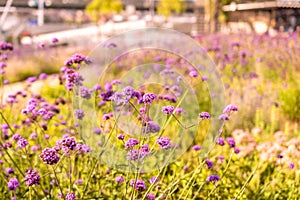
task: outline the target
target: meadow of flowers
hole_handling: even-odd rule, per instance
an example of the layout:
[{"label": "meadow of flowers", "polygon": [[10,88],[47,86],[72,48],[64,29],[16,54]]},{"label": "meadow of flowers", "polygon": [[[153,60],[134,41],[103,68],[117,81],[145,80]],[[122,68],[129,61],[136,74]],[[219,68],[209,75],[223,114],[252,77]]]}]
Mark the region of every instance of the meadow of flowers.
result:
[{"label": "meadow of flowers", "polygon": [[[10,77],[6,77],[5,70],[15,67],[7,64],[10,58],[15,56],[13,45],[6,42],[0,42],[1,93],[2,97],[0,114],[1,124],[0,155],[1,174],[0,183],[0,199],[147,199],[151,200],[158,199],[299,199],[300,193],[300,161],[300,103],[300,38],[297,34],[272,37],[265,35],[227,35],[217,34],[198,36],[194,38],[214,60],[224,83],[227,101],[220,114],[214,117],[210,107],[211,97],[206,82],[209,78],[202,75],[179,57],[168,52],[145,50],[138,52],[132,52],[114,61],[103,79],[91,88],[81,86],[83,81],[79,71],[94,61],[90,57],[80,52],[69,56],[62,65],[59,72],[51,75],[43,73],[28,77],[19,91],[5,96]],[[143,76],[130,78],[145,79],[153,74],[163,78],[168,73],[168,78],[164,78],[165,84],[134,87],[128,82],[121,80],[122,76],[129,70],[128,66],[138,66],[145,62],[157,64],[137,72]],[[220,125],[211,139],[211,148],[207,149],[203,143],[206,132],[212,124],[212,119],[219,121]],[[184,75],[184,79],[193,89],[192,93],[197,99],[184,99],[182,78],[176,74],[174,68]],[[77,105],[79,100],[82,105],[92,99],[97,116],[91,116]],[[82,125],[93,120],[98,122],[91,127],[92,141],[87,141],[83,135]],[[42,90],[35,90],[32,86],[37,82],[44,82]],[[39,46],[41,52],[47,44],[47,43]],[[119,44],[111,44],[109,48],[113,48]],[[59,42],[53,39],[49,44]]]}]

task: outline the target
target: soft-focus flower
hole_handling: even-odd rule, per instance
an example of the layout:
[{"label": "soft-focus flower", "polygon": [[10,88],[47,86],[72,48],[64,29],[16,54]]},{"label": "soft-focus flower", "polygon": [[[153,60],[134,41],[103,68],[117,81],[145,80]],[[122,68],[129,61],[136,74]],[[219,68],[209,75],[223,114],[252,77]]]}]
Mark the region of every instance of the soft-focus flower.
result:
[{"label": "soft-focus flower", "polygon": [[65,198],[67,199],[65,200],[74,200],[76,198],[76,194],[74,193],[68,193]]},{"label": "soft-focus flower", "polygon": [[146,189],[146,185],[144,181],[138,179],[135,183],[135,180],[131,180],[130,185],[131,186],[135,186],[135,189],[139,191],[144,191]]},{"label": "soft-focus flower", "polygon": [[5,170],[8,174],[12,174],[16,171],[12,168],[6,168]]},{"label": "soft-focus flower", "polygon": [[210,115],[208,112],[201,112],[199,116],[201,119],[210,119],[211,116]]},{"label": "soft-focus flower", "polygon": [[196,151],[197,151],[201,150],[201,146],[197,145],[195,145],[191,148]]},{"label": "soft-focus flower", "polygon": [[19,182],[17,178],[12,178],[8,181],[7,185],[9,190],[14,190],[15,191],[19,186]]},{"label": "soft-focus flower", "polygon": [[135,149],[132,149],[127,152],[127,157],[126,155],[127,160],[131,160],[135,161],[139,159],[140,157],[141,159],[140,154],[140,152],[139,151]]},{"label": "soft-focus flower", "polygon": [[85,99],[90,99],[91,98],[92,92],[94,90],[89,89],[85,87],[81,87],[79,91],[81,97]]},{"label": "soft-focus flower", "polygon": [[79,109],[75,109],[77,110],[74,110],[74,114],[77,119],[82,120],[83,119],[85,115],[84,116],[84,111]]},{"label": "soft-focus flower", "polygon": [[227,105],[223,111],[223,113],[231,114],[229,113],[233,112],[238,111],[238,110],[237,106],[230,104],[228,105]]},{"label": "soft-focus flower", "polygon": [[198,72],[194,70],[193,70],[191,71],[190,71],[189,75],[192,77],[198,77]]},{"label": "soft-focus flower", "polygon": [[13,140],[17,141],[22,138],[19,134],[14,134],[12,137]]},{"label": "soft-focus flower", "polygon": [[151,193],[148,193],[146,196],[147,199],[151,200],[155,200],[155,194]]},{"label": "soft-focus flower", "polygon": [[226,140],[228,144],[230,147],[230,148],[234,148],[235,146],[235,140],[233,138],[229,137],[230,138],[226,138]]},{"label": "soft-focus flower", "polygon": [[60,41],[55,37],[51,39],[52,44],[53,43],[56,43]]},{"label": "soft-focus flower", "polygon": [[83,182],[83,180],[81,179],[77,179],[77,181],[76,179],[74,183],[77,184],[82,184]]},{"label": "soft-focus flower", "polygon": [[288,166],[291,170],[292,169],[296,166],[291,162],[289,164],[288,162]]},{"label": "soft-focus flower", "polygon": [[124,182],[124,180],[123,176],[120,176],[116,177],[116,182],[120,183],[123,182]]},{"label": "soft-focus flower", "polygon": [[208,176],[206,180],[206,181],[211,182],[216,182],[221,180],[221,178],[217,175],[211,174],[213,175]]},{"label": "soft-focus flower", "polygon": [[211,160],[207,159],[206,158],[205,162],[208,168],[209,169],[213,167],[213,162]]},{"label": "soft-focus flower", "polygon": [[24,179],[26,183],[27,186],[37,185],[40,184],[40,176],[36,170],[32,169],[28,169],[26,172],[25,178]]},{"label": "soft-focus flower", "polygon": [[122,134],[118,134],[117,138],[120,140],[124,140],[125,136]]},{"label": "soft-focus flower", "polygon": [[156,176],[152,176],[154,177],[150,178],[150,182],[151,184],[155,184],[159,182],[159,180]]},{"label": "soft-focus flower", "polygon": [[147,93],[143,95],[142,100],[144,104],[147,104],[151,105],[154,100],[156,99],[156,95],[152,93]]},{"label": "soft-focus flower", "polygon": [[162,108],[162,112],[166,114],[172,114],[175,108],[174,106],[165,106],[163,107]]},{"label": "soft-focus flower", "polygon": [[139,142],[138,140],[134,138],[131,138],[129,139],[125,142],[125,147],[126,149],[131,148],[140,143]]},{"label": "soft-focus flower", "polygon": [[171,147],[170,140],[170,138],[168,137],[159,137],[158,139],[157,137],[156,143],[159,144],[162,149],[167,149]]},{"label": "soft-focus flower", "polygon": [[282,159],[284,156],[281,154],[279,154],[278,157],[280,159]]},{"label": "soft-focus flower", "polygon": [[102,130],[101,132],[101,128],[97,127],[95,129],[94,127],[93,133],[97,134],[97,135],[101,134]]},{"label": "soft-focus flower", "polygon": [[22,138],[21,137],[18,141],[18,147],[20,148],[24,148],[28,145],[28,141],[26,139]]},{"label": "soft-focus flower", "polygon": [[57,163],[58,163],[58,162],[60,158],[57,154],[57,151],[55,149],[51,148],[45,148],[42,152],[40,156],[40,157],[44,163],[51,165],[53,165]]},{"label": "soft-focus flower", "polygon": [[219,120],[224,121],[228,121],[229,120],[229,116],[226,114],[222,114],[219,116]]},{"label": "soft-focus flower", "polygon": [[240,149],[237,147],[234,148],[234,153],[236,154],[240,153]]},{"label": "soft-focus flower", "polygon": [[222,146],[226,145],[225,144],[224,138],[218,138],[216,142],[218,145]]},{"label": "soft-focus flower", "polygon": [[145,133],[155,133],[160,131],[160,126],[156,123],[152,121],[148,121],[144,127],[143,125],[142,132]]}]

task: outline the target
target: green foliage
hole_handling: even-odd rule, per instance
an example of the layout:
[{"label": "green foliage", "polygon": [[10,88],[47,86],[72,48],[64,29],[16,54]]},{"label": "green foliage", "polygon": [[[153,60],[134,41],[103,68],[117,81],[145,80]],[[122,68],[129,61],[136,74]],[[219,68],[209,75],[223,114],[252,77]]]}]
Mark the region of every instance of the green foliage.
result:
[{"label": "green foliage", "polygon": [[299,105],[300,99],[300,89],[294,88],[289,88],[291,89],[286,89],[281,92],[279,96],[279,99],[282,111],[285,116],[290,119],[295,121],[299,121],[300,119],[300,103]]},{"label": "green foliage", "polygon": [[91,16],[92,20],[97,21],[99,20],[100,15],[107,15],[113,13],[117,13],[121,12],[123,8],[122,4],[120,0],[93,0],[87,5],[86,10],[87,14]]},{"label": "green foliage", "polygon": [[179,0],[161,0],[158,6],[157,11],[160,14],[166,17],[168,17],[173,13],[177,13],[177,14],[183,11],[184,11],[184,3]]}]

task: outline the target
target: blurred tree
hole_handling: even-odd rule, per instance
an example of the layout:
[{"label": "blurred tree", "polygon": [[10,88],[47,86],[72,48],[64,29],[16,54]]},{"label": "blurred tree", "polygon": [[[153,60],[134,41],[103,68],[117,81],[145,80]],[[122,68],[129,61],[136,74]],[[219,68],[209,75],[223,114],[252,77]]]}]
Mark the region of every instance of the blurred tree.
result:
[{"label": "blurred tree", "polygon": [[105,16],[109,15],[113,13],[117,13],[121,12],[123,8],[122,4],[120,0],[92,0],[86,7],[86,9],[85,9],[87,13],[92,19],[94,21],[98,22],[101,17]]},{"label": "blurred tree", "polygon": [[166,17],[167,18],[173,13],[177,13],[177,14],[184,11],[185,9],[185,5],[183,1],[179,0],[161,0],[158,5],[157,12],[162,15]]}]

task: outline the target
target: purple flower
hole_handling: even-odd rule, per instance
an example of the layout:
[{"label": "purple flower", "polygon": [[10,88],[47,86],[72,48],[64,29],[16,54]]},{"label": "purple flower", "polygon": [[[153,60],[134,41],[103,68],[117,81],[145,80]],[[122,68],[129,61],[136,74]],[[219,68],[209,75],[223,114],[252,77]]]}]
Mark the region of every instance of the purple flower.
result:
[{"label": "purple flower", "polygon": [[8,141],[4,143],[4,148],[7,149],[11,148],[12,147],[12,143],[9,141]]},{"label": "purple flower", "polygon": [[13,49],[13,45],[10,43],[4,42],[0,42],[0,50],[7,51],[12,51]]},{"label": "purple flower", "polygon": [[45,47],[45,43],[43,42],[39,42],[38,45],[39,48],[44,48]]},{"label": "purple flower", "polygon": [[181,114],[185,114],[186,112],[184,109],[179,107],[180,108],[175,108],[175,112],[177,115]]},{"label": "purple flower", "polygon": [[89,99],[91,98],[92,90],[85,87],[81,87],[80,90],[80,95],[82,98]]},{"label": "purple flower", "polygon": [[39,80],[45,80],[47,78],[47,74],[43,73],[42,72],[39,76]]},{"label": "purple flower", "polygon": [[18,147],[20,148],[24,148],[28,145],[28,141],[26,139],[22,138],[21,137],[18,141]]},{"label": "purple flower", "polygon": [[99,127],[95,127],[97,128],[94,128],[93,133],[97,134],[97,135],[101,134],[102,131],[101,130]]},{"label": "purple flower", "polygon": [[120,140],[124,140],[125,136],[122,134],[118,134],[117,138]]},{"label": "purple flower", "polygon": [[84,116],[84,111],[80,110],[81,109],[77,109],[75,110],[74,111],[75,117],[80,120],[82,120],[83,119],[85,115]]},{"label": "purple flower", "polygon": [[150,151],[150,149],[148,145],[149,144],[144,144],[141,146],[140,153],[142,158],[143,158],[148,155],[149,155]]},{"label": "purple flower", "polygon": [[31,148],[31,151],[37,151],[41,149],[41,146],[37,145],[33,145],[35,146],[31,146],[30,150]]},{"label": "purple flower", "polygon": [[150,177],[150,182],[151,184],[155,184],[159,182],[159,181],[158,177],[154,176],[151,178]]},{"label": "purple flower", "polygon": [[288,164],[288,166],[290,169],[294,169],[295,165],[291,162]]},{"label": "purple flower", "polygon": [[76,194],[74,193],[68,193],[66,196],[66,200],[74,200],[76,198]]},{"label": "purple flower", "polygon": [[208,168],[209,169],[213,167],[213,162],[211,160],[207,159],[205,161]]},{"label": "purple flower", "polygon": [[221,178],[217,175],[213,175],[215,174],[211,175],[206,179],[206,181],[211,182],[216,182],[221,180]]},{"label": "purple flower", "polygon": [[210,115],[208,112],[201,112],[199,116],[201,119],[210,119],[211,116]]},{"label": "purple flower", "polygon": [[0,62],[0,69],[5,69],[3,68],[7,67],[7,64],[3,62]]},{"label": "purple flower", "polygon": [[221,146],[224,146],[225,145],[225,141],[224,138],[218,138],[216,142],[218,144]]},{"label": "purple flower", "polygon": [[126,149],[131,148],[137,145],[138,143],[139,145],[139,141],[138,140],[134,138],[132,138],[128,139],[125,143],[125,147]]},{"label": "purple flower", "polygon": [[141,180],[138,179],[135,183],[135,180],[131,180],[130,185],[131,186],[135,186],[135,189],[139,191],[144,191],[146,188],[145,182]]},{"label": "purple flower", "polygon": [[218,157],[223,164],[225,157],[223,156],[218,156]]},{"label": "purple flower", "polygon": [[132,149],[127,152],[127,157],[126,155],[127,160],[131,160],[135,161],[139,159],[140,158],[139,151],[135,149]]},{"label": "purple flower", "polygon": [[191,148],[196,151],[197,151],[201,150],[201,146],[197,145],[195,145]]},{"label": "purple flower", "polygon": [[59,141],[59,142],[63,151],[65,152],[69,152],[69,150],[75,150],[77,146],[77,144],[74,137],[64,136],[63,137],[61,141]]},{"label": "purple flower", "polygon": [[14,190],[15,191],[19,186],[19,182],[17,178],[11,178],[8,182],[8,184],[7,185],[9,190]]},{"label": "purple flower", "polygon": [[226,138],[226,140],[228,144],[230,147],[230,148],[234,148],[235,146],[235,140],[233,138],[229,137],[230,138]]},{"label": "purple flower", "polygon": [[45,133],[44,138],[48,140],[50,137],[50,135],[46,134]]},{"label": "purple flower", "polygon": [[55,37],[51,39],[52,44],[53,43],[56,43],[60,41]]},{"label": "purple flower", "polygon": [[230,104],[228,105],[227,105],[223,111],[223,113],[231,114],[229,113],[233,112],[238,111],[238,110],[237,106]]},{"label": "purple flower", "polygon": [[237,154],[240,152],[240,149],[237,147],[234,148],[234,153]]},{"label": "purple flower", "polygon": [[17,141],[22,138],[19,134],[14,134],[12,137],[13,140]]},{"label": "purple flower", "polygon": [[148,121],[150,122],[146,123],[146,126],[144,126],[142,131],[144,132],[142,133],[155,133],[160,131],[160,126],[154,122],[152,121]]},{"label": "purple flower", "polygon": [[209,79],[205,76],[202,76],[201,80],[203,81],[207,81]]},{"label": "purple flower", "polygon": [[175,106],[165,106],[162,108],[162,112],[164,112],[166,114],[172,114],[175,108],[173,107]]},{"label": "purple flower", "polygon": [[36,134],[35,132],[31,134],[30,137],[32,139],[36,139],[37,137],[37,132]]},{"label": "purple flower", "polygon": [[222,114],[219,116],[219,120],[224,121],[228,121],[229,120],[229,116],[226,114]]},{"label": "purple flower", "polygon": [[77,179],[76,181],[75,179],[75,184],[82,184],[83,182],[83,180],[81,179]]},{"label": "purple flower", "polygon": [[194,70],[193,70],[191,71],[190,71],[189,75],[192,77],[198,77],[198,72]]},{"label": "purple flower", "polygon": [[128,104],[130,99],[131,98],[126,96],[122,93],[120,92],[116,92],[112,95],[111,100],[115,102],[116,102],[117,106],[118,105]]},{"label": "purple flower", "polygon": [[151,193],[148,193],[146,196],[147,199],[151,200],[155,200],[155,194]]},{"label": "purple flower", "polygon": [[157,96],[155,94],[151,93],[147,93],[143,95],[142,100],[144,104],[148,104],[151,105],[154,100],[155,100]]},{"label": "purple flower", "polygon": [[119,176],[115,178],[117,179],[115,181],[118,183],[124,182],[124,180],[123,176]]},{"label": "purple flower", "polygon": [[60,158],[57,154],[57,151],[55,149],[51,148],[45,148],[42,152],[40,156],[40,157],[44,163],[51,165],[53,165],[57,163],[58,163],[58,162]]},{"label": "purple flower", "polygon": [[162,149],[167,149],[171,147],[170,140],[170,138],[168,137],[159,137],[158,139],[157,137],[156,143],[159,144]]},{"label": "purple flower", "polygon": [[129,98],[129,99],[133,97],[135,91],[134,88],[130,87],[132,86],[128,86],[122,89],[122,94]]},{"label": "purple flower", "polygon": [[89,146],[85,144],[80,144],[78,142],[76,146],[77,154],[79,154],[79,155],[83,153],[87,153],[91,152],[91,150]]},{"label": "purple flower", "polygon": [[78,74],[74,69],[66,69],[64,72],[64,77],[66,81],[65,85],[68,91],[72,91],[74,86],[74,85],[78,84],[76,85],[82,85],[83,77]]},{"label": "purple flower", "polygon": [[8,174],[12,174],[16,171],[12,168],[6,168],[5,170]]},{"label": "purple flower", "polygon": [[281,154],[279,154],[278,157],[280,159],[282,159],[284,156]]},{"label": "purple flower", "polygon": [[102,117],[102,118],[104,121],[109,120],[111,116],[110,113],[106,113],[108,114],[104,114]]},{"label": "purple flower", "polygon": [[24,180],[26,181],[26,185],[29,186],[36,185],[40,184],[40,176],[36,170],[32,169],[28,169],[26,172],[26,174]]}]

